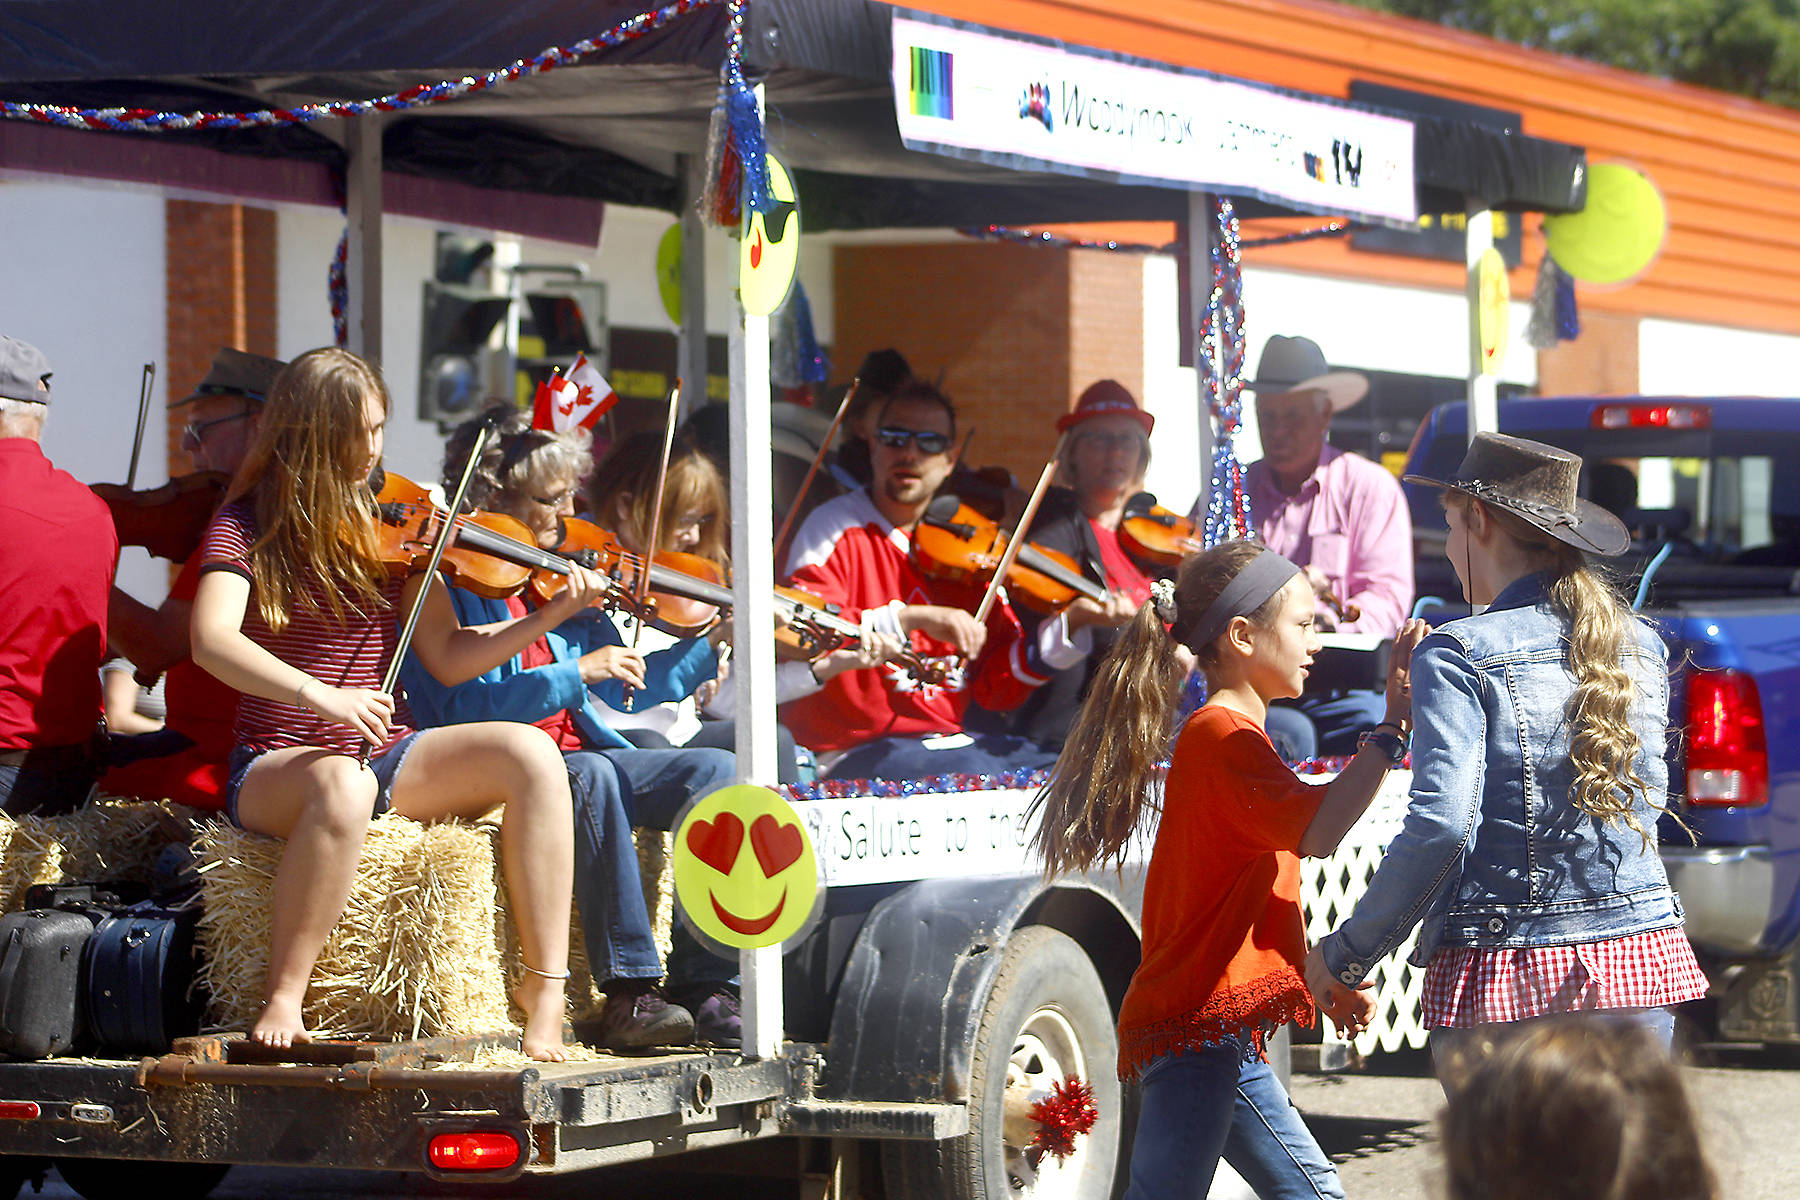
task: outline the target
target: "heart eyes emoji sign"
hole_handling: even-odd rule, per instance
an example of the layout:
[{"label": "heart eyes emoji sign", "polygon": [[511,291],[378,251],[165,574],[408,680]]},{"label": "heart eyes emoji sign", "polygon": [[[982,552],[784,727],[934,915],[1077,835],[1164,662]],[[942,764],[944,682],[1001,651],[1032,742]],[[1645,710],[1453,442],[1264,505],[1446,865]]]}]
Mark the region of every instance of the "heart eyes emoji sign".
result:
[{"label": "heart eyes emoji sign", "polygon": [[673,863],[676,892],[687,921],[702,938],[734,950],[777,945],[799,932],[813,913],[818,892],[816,857],[804,827],[790,806],[772,790],[752,785],[734,785],[709,793],[691,809],[677,832]]}]

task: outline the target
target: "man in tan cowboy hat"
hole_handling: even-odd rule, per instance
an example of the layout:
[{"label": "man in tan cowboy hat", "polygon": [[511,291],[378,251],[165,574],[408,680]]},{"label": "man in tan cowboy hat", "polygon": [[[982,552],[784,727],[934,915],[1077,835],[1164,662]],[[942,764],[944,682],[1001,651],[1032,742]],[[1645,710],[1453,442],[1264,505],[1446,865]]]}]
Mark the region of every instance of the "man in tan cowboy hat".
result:
[{"label": "man in tan cowboy hat", "polygon": [[[232,747],[238,694],[190,661],[187,627],[198,578],[198,549],[189,557],[162,605],[154,610],[115,588],[112,602],[113,647],[141,669],[166,673],[167,716],[164,730],[134,739],[113,739],[113,766],[100,785],[109,793],[153,799],[169,798],[194,807],[217,808],[222,804],[226,760]],[[186,410],[182,441],[196,471],[234,475],[248,449],[270,387],[285,364],[280,360],[223,347],[193,392],[170,403],[170,410]]]},{"label": "man in tan cowboy hat", "polygon": [[[1409,612],[1414,598],[1410,515],[1398,480],[1378,464],[1326,444],[1332,415],[1358,403],[1368,391],[1368,380],[1360,373],[1329,370],[1320,347],[1308,338],[1274,335],[1265,345],[1255,378],[1244,386],[1253,392],[1263,458],[1246,468],[1245,485],[1253,529],[1269,547],[1303,567],[1319,598],[1318,617],[1320,629],[1393,635]],[[1354,736],[1363,722],[1358,692],[1321,701],[1302,700],[1301,708],[1325,706],[1310,714],[1319,729],[1318,750],[1327,754],[1354,752]],[[1367,725],[1381,720],[1381,697],[1370,694]]]}]

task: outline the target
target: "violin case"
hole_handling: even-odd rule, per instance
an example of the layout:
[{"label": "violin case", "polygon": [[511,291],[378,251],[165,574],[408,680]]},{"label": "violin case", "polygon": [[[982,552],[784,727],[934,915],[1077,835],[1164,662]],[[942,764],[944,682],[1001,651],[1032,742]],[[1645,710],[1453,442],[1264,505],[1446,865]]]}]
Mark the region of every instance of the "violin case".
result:
[{"label": "violin case", "polygon": [[39,885],[27,890],[26,910],[0,916],[0,1054],[15,1059],[34,1060],[68,1052],[83,1034],[81,967],[94,930],[118,904],[117,896],[88,885]]},{"label": "violin case", "polygon": [[101,1050],[117,1054],[159,1054],[167,1051],[174,1038],[198,1034],[207,997],[198,984],[199,965],[195,942],[201,907],[198,894],[175,901],[147,899],[105,918],[94,929],[83,961],[81,990],[85,1003],[87,1029]]}]

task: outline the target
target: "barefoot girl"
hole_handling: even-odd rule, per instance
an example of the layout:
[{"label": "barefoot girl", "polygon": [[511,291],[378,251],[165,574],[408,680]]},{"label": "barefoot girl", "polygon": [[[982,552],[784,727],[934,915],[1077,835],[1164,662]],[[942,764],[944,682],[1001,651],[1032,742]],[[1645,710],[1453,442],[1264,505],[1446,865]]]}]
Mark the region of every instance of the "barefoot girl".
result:
[{"label": "barefoot girl", "polygon": [[[570,912],[572,819],[569,786],[556,746],[541,729],[500,721],[418,733],[408,729],[391,696],[376,690],[397,642],[397,608],[423,580],[392,581],[378,558],[376,516],[366,481],[380,460],[389,396],[376,368],[348,352],[329,347],[304,354],[280,373],[268,397],[254,442],[204,540],[201,581],[191,617],[194,659],[241,693],[226,812],[241,828],[287,839],[275,880],[265,1005],[251,1036],[269,1046],[306,1040],[301,1007],[316,957],[345,906],[370,819],[389,809],[416,820],[472,819],[503,805],[502,862],[527,974],[514,995],[526,1017],[521,1048],[535,1059],[560,1061]],[[450,605],[439,596],[426,606],[415,647],[434,674],[459,682],[509,657],[593,598],[592,587],[571,587],[565,600],[521,621],[479,629],[444,628]],[[366,745],[375,749],[366,768],[357,757]]]},{"label": "barefoot girl", "polygon": [[[1209,699],[1181,728],[1167,775],[1146,882],[1141,963],[1124,998],[1119,1019],[1120,1075],[1140,1081],[1142,1104],[1131,1161],[1128,1200],[1205,1197],[1221,1156],[1263,1197],[1342,1197],[1339,1179],[1288,1099],[1262,1052],[1266,1031],[1290,1020],[1310,1021],[1314,1004],[1299,973],[1305,951],[1297,855],[1329,856],[1368,805],[1387,770],[1401,757],[1408,712],[1406,664],[1424,626],[1410,621],[1395,643],[1387,689],[1387,717],[1336,779],[1324,785],[1303,783],[1276,753],[1263,729],[1270,700],[1298,695],[1318,643],[1313,630],[1314,596],[1298,566],[1257,544],[1231,541],[1187,560],[1173,584],[1161,580],[1103,662],[1040,803],[1043,810],[1036,844],[1050,872],[1081,870],[1124,859],[1145,816],[1159,806],[1152,794],[1179,688],[1177,647],[1192,650],[1209,683]],[[1344,990],[1328,1016],[1353,1031],[1371,1008],[1363,994]]]}]

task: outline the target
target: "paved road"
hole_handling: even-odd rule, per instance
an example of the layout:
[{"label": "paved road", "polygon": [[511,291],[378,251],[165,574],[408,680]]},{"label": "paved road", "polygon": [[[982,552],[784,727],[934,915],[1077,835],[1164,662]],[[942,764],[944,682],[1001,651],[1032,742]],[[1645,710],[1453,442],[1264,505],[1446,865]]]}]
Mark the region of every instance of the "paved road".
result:
[{"label": "paved road", "polygon": [[[1294,1096],[1328,1153],[1339,1163],[1348,1196],[1388,1200],[1441,1200],[1433,1125],[1443,1098],[1423,1055],[1387,1056],[1362,1073],[1294,1076]],[[1800,1109],[1800,1053],[1754,1051],[1742,1048],[1702,1047],[1685,1074],[1702,1121],[1709,1153],[1722,1184],[1722,1200],[1791,1200],[1800,1190],[1800,1140],[1793,1133]],[[798,1189],[792,1182],[618,1169],[594,1175],[523,1181],[503,1189],[508,1200],[587,1200],[596,1195],[654,1197],[658,1200],[794,1200]],[[500,1193],[438,1185],[417,1176],[339,1172],[290,1172],[240,1168],[212,1195],[218,1200],[345,1200],[352,1197],[472,1197]],[[42,1194],[48,1200],[76,1200],[54,1174]],[[1247,1194],[1223,1185],[1214,1191],[1218,1200]]]}]

